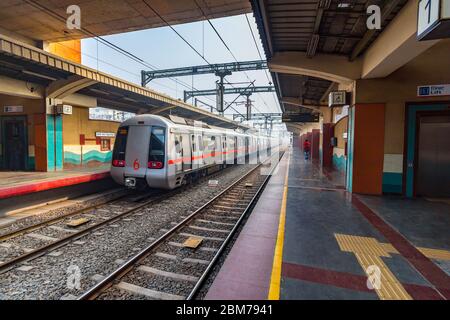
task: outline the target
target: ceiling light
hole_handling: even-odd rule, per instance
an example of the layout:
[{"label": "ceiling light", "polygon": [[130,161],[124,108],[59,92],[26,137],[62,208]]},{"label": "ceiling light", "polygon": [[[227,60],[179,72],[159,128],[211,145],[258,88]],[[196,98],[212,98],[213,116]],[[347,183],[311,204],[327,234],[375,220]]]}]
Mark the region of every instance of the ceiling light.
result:
[{"label": "ceiling light", "polygon": [[351,6],[351,4],[349,3],[339,3],[338,6],[338,8],[344,9],[352,7]]}]

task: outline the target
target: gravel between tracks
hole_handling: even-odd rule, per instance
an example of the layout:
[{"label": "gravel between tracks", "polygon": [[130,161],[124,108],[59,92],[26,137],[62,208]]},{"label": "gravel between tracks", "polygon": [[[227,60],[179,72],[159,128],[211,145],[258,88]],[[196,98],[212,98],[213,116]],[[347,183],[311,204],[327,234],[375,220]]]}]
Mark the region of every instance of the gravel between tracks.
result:
[{"label": "gravel between tracks", "polygon": [[[92,206],[96,205],[100,205],[105,203],[113,199],[119,198],[121,195],[125,195],[129,191],[125,190],[119,190],[94,199],[83,201],[77,202],[73,204],[66,207],[50,210],[44,213],[27,217],[16,221],[10,225],[0,228],[0,236],[10,233],[22,228],[34,225],[41,222],[54,218],[62,216],[66,214]],[[78,199],[72,199],[76,201]],[[42,209],[46,209],[43,206]]]},{"label": "gravel between tracks", "polygon": [[[117,259],[126,260],[148,245],[172,226],[171,223],[178,222],[192,212],[219,193],[255,165],[240,165],[224,172],[214,180],[219,180],[219,187],[209,187],[207,180],[166,200],[142,209],[128,217],[128,221],[120,220],[101,228],[94,233],[85,236],[75,242],[57,249],[46,255],[25,263],[33,269],[26,271],[15,269],[0,275],[0,299],[51,299],[72,298],[79,295],[100,280],[95,276],[104,276],[116,269],[122,262]],[[80,287],[76,288],[77,281],[73,281],[78,269],[80,273]]]}]

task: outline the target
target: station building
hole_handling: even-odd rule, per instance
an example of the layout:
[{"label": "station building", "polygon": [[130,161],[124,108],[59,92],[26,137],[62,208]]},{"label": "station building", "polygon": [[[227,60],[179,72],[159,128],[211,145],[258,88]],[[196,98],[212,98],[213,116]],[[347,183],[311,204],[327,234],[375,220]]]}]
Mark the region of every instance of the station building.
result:
[{"label": "station building", "polygon": [[[445,137],[450,133],[449,113],[450,109],[449,91],[450,85],[450,39],[418,40],[417,25],[419,1],[394,1],[382,9],[382,30],[367,30],[366,24],[367,15],[361,16],[358,12],[367,8],[363,5],[354,5],[349,8],[335,8],[334,2],[324,1],[317,4],[276,4],[268,5],[263,1],[252,1],[258,26],[283,110],[287,114],[302,112],[321,113],[320,123],[287,123],[288,127],[298,137],[297,146],[301,147],[304,140],[308,139],[312,144],[312,157],[326,169],[333,169],[343,174],[347,190],[355,193],[376,195],[395,194],[408,196],[444,197],[450,195],[449,142]],[[330,92],[344,91],[348,100],[345,105],[328,107]],[[313,19],[305,14],[319,12]],[[281,10],[289,8],[293,11],[289,13]]]},{"label": "station building", "polygon": [[[236,123],[227,119],[142,87],[83,66],[81,62],[80,40],[68,41],[46,45],[45,50],[13,38],[0,34],[0,99],[1,103],[0,116],[0,170],[9,171],[37,171],[48,172],[81,168],[98,168],[109,169],[115,134],[124,114],[143,113],[153,113],[163,115],[171,114],[194,118],[211,124],[234,128],[241,127]],[[98,107],[107,108],[119,116],[112,115],[110,119],[101,119],[94,116],[90,110]]]}]

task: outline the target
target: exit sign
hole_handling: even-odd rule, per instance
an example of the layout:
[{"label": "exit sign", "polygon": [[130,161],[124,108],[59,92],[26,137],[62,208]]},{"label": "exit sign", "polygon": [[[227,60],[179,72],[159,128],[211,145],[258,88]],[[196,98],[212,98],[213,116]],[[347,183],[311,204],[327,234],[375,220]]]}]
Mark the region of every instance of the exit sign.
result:
[{"label": "exit sign", "polygon": [[419,0],[417,36],[418,40],[429,40],[440,39],[450,37],[450,0]]}]

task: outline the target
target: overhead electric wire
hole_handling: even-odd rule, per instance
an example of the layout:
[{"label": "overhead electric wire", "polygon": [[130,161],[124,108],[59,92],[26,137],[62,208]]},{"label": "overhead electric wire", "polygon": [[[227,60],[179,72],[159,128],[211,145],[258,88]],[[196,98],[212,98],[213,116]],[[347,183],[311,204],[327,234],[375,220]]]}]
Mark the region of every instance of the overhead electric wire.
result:
[{"label": "overhead electric wire", "polygon": [[[159,68],[149,63],[130,52],[120,47],[89,30],[85,28],[80,29],[83,33],[95,38],[99,41],[104,45],[124,55],[130,59],[144,66],[153,70],[159,69]],[[45,12],[51,16],[59,20],[64,23],[66,23],[66,17],[62,16],[56,12],[45,6],[39,3],[34,0],[25,0],[28,4],[40,10]],[[182,81],[177,79],[169,78],[171,80],[187,88],[193,88],[196,92],[198,89],[189,85]],[[169,88],[173,90],[173,88],[167,87]],[[212,101],[212,99],[208,99]]]},{"label": "overhead electric wire", "polygon": [[[204,60],[207,64],[211,66],[211,64],[194,46],[177,31],[169,22],[160,15],[158,11],[151,6],[146,0],[142,0],[142,1],[149,9],[153,11],[153,13],[157,16],[173,31],[191,48],[194,52]],[[232,107],[231,108],[237,112],[242,115],[241,113]],[[228,104],[225,100],[224,102]]]},{"label": "overhead electric wire", "polygon": [[[258,53],[260,60],[263,60],[262,55],[259,48],[252,28],[249,20],[247,14],[245,14],[245,16],[247,23],[248,27],[249,27],[252,38]],[[268,74],[267,70],[264,70],[265,72],[266,77],[270,85],[271,82],[272,84],[272,82],[269,77]],[[275,93],[272,93],[273,98],[276,105],[278,104]]]},{"label": "overhead electric wire", "polygon": [[[239,62],[236,57],[233,53],[220,34],[212,23],[209,18],[201,7],[198,3],[197,0],[194,0],[195,3],[197,7],[198,7],[202,14],[208,22],[215,32],[218,37],[236,62]],[[268,109],[269,107],[264,99],[261,95],[260,93],[256,93],[261,97],[261,99]],[[243,71],[249,81],[251,82],[251,80],[247,73],[248,72]],[[255,110],[263,114],[256,106],[254,106]],[[209,8],[205,2],[205,6],[209,9]],[[226,83],[230,84],[227,80]],[[238,97],[242,95],[241,93]],[[230,86],[234,87],[233,85]]]}]

